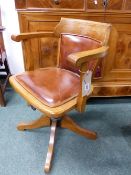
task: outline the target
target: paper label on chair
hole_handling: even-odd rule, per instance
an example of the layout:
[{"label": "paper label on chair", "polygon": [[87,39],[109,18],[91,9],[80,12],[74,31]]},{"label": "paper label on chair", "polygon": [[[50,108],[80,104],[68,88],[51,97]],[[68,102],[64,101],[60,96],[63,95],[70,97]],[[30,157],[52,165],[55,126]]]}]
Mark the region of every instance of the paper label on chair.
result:
[{"label": "paper label on chair", "polygon": [[91,91],[91,81],[92,75],[92,71],[88,71],[87,74],[86,72],[83,78],[82,85],[82,96],[84,96],[88,95]]}]

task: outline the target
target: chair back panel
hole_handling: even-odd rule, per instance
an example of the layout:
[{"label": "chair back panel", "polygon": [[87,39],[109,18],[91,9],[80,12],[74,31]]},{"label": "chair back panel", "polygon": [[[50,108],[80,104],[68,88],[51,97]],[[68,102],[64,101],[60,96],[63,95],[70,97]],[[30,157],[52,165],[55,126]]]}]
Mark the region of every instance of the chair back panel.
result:
[{"label": "chair back panel", "polygon": [[91,50],[97,48],[101,46],[101,42],[98,41],[88,37],[84,36],[69,34],[61,34],[60,50],[59,67],[62,68],[72,71],[79,74],[79,68],[76,67],[71,64],[67,59],[68,55],[72,53],[83,51]]},{"label": "chair back panel", "polygon": [[102,42],[102,45],[106,45],[108,41],[110,32],[111,25],[106,23],[96,22],[87,20],[75,19],[61,18],[61,20],[57,26],[56,27],[54,31],[55,35],[58,37],[60,37],[61,33],[70,33],[78,35],[88,36],[90,38],[94,38],[94,39],[99,41]]}]

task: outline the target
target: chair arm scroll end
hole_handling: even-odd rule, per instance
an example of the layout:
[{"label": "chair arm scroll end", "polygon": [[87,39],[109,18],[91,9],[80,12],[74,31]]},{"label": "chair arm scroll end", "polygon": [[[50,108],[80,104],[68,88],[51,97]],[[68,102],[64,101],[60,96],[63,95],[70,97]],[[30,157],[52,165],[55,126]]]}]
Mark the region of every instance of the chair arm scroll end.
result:
[{"label": "chair arm scroll end", "polygon": [[20,40],[19,35],[11,35],[11,38],[13,41],[20,42]]}]

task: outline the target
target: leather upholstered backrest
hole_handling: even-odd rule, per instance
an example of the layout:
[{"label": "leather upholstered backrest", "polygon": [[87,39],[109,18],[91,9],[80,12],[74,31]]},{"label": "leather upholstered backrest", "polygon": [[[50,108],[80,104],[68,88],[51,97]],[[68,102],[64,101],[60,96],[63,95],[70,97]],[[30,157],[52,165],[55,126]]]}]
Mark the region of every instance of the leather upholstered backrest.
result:
[{"label": "leather upholstered backrest", "polygon": [[77,35],[69,34],[61,34],[60,50],[59,67],[62,68],[72,71],[79,74],[79,68],[76,67],[71,64],[67,59],[68,55],[72,53],[84,51],[95,49],[99,47],[101,47],[101,42],[94,39],[90,38],[86,36]]},{"label": "leather upholstered backrest", "polygon": [[67,69],[77,73],[79,73],[79,68],[76,68],[70,64],[67,60],[68,55],[72,53],[77,52],[85,51],[95,49],[102,46],[107,45],[109,37],[111,25],[106,23],[97,22],[93,21],[85,20],[62,18],[61,18],[60,22],[59,22],[54,31],[55,36],[60,38],[61,39],[60,46],[59,63],[59,67]]}]

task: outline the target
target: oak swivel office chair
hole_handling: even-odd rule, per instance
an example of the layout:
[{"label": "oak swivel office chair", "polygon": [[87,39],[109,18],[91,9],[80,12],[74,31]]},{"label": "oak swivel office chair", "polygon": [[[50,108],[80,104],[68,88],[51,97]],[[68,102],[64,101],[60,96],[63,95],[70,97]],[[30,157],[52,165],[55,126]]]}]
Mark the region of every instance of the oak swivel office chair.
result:
[{"label": "oak swivel office chair", "polygon": [[78,134],[90,139],[96,139],[97,136],[96,133],[87,129],[84,129],[77,125],[70,117],[65,113],[73,109],[83,112],[85,108],[86,101],[90,96],[92,92],[93,88],[91,84],[92,74],[96,67],[100,59],[106,55],[108,48],[107,44],[108,42],[111,25],[109,24],[96,22],[85,20],[62,18],[58,25],[55,28],[54,32],[42,32],[26,33],[22,33],[16,36],[12,35],[12,39],[17,42],[22,41],[24,46],[26,41],[32,38],[49,37],[59,37],[58,62],[56,67],[39,68],[35,70],[29,71],[25,71],[24,73],[10,77],[10,82],[14,88],[29,104],[42,112],[43,114],[40,118],[30,123],[22,123],[17,126],[18,130],[28,130],[47,126],[51,126],[51,132],[47,156],[44,168],[45,172],[49,172],[51,166],[51,162],[53,154],[56,127],[59,126],[62,128],[66,128]]}]

